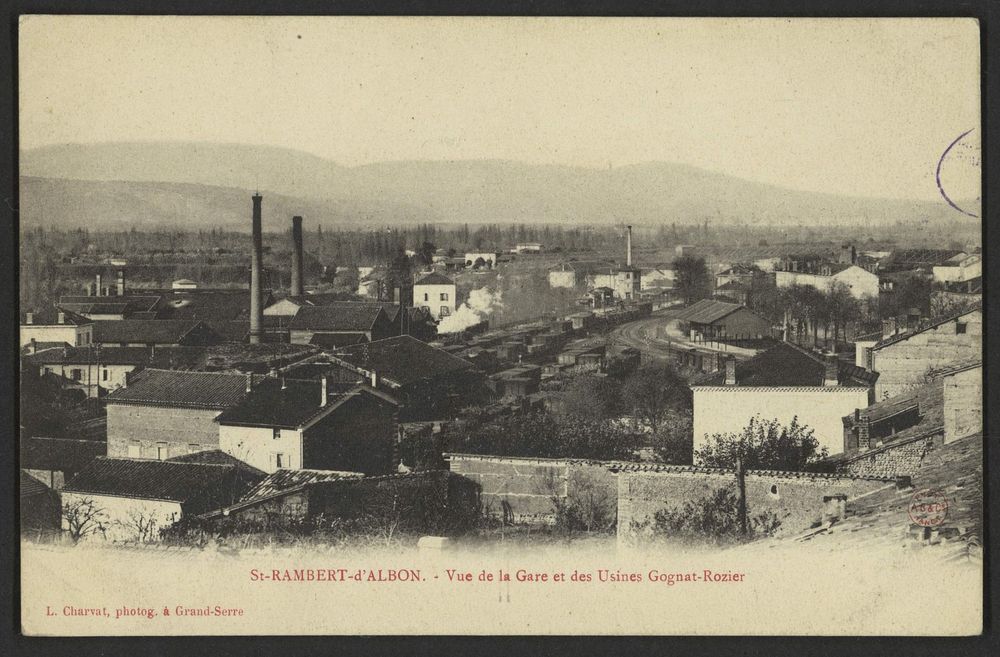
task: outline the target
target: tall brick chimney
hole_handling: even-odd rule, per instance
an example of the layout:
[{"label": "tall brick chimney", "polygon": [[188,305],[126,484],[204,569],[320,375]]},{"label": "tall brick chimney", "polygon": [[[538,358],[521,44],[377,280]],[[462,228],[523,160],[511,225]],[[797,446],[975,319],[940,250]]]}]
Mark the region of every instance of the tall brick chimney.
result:
[{"label": "tall brick chimney", "polygon": [[249,342],[254,345],[262,342],[263,329],[262,260],[261,194],[255,193],[252,198],[252,246],[251,269],[250,310],[250,331]]},{"label": "tall brick chimney", "polygon": [[291,287],[290,294],[293,296],[301,296],[304,294],[303,285],[303,249],[302,216],[292,216],[292,243],[293,241],[291,272]]},{"label": "tall brick chimney", "polygon": [[626,243],[626,265],[631,268],[632,264],[632,226],[628,224],[627,228]]}]

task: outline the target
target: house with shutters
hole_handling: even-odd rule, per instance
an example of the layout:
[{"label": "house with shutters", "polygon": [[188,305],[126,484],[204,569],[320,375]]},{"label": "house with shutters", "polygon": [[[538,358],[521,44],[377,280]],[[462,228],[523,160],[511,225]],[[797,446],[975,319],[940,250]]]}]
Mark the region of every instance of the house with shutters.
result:
[{"label": "house with shutters", "polygon": [[33,343],[50,343],[67,344],[71,346],[90,345],[94,340],[94,329],[95,323],[91,320],[74,312],[53,306],[42,310],[28,311],[21,313],[20,322],[20,347],[29,346]]},{"label": "house with shutters", "polygon": [[433,272],[420,277],[415,281],[413,289],[414,299],[414,304],[427,310],[435,320],[450,316],[455,312],[457,305],[457,287],[453,280],[437,272]]},{"label": "house with shutters", "polygon": [[724,368],[695,380],[691,385],[693,396],[693,438],[695,451],[704,446],[714,434],[741,432],[757,414],[764,420],[776,419],[786,426],[795,417],[799,424],[812,428],[821,447],[825,447],[831,456],[844,450],[842,418],[857,408],[864,408],[874,401],[874,386],[879,375],[827,354],[819,354],[790,343],[783,342],[739,364],[732,358],[726,360]]},{"label": "house with shutters", "polygon": [[262,381],[238,404],[222,412],[217,418],[220,450],[269,474],[284,469],[310,469],[361,472],[367,474],[385,474],[395,470],[395,441],[397,430],[397,403],[392,397],[367,386],[353,383],[335,383],[322,376],[315,380],[268,378]]}]

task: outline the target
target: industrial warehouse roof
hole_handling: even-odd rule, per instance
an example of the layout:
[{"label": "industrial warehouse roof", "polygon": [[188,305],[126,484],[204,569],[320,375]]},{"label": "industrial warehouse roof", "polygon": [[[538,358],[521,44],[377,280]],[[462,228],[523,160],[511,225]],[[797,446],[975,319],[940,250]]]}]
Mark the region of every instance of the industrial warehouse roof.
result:
[{"label": "industrial warehouse roof", "polygon": [[289,328],[293,330],[336,331],[345,331],[366,332],[372,329],[380,315],[387,316],[380,304],[341,302],[322,306],[305,306],[301,307],[289,324]]},{"label": "industrial warehouse roof", "polygon": [[740,304],[729,303],[712,299],[704,299],[695,303],[689,307],[679,312],[676,316],[676,320],[698,324],[711,324],[745,307]]},{"label": "industrial warehouse roof", "polygon": [[109,403],[212,409],[226,409],[239,403],[246,396],[247,376],[240,374],[145,369],[130,379],[126,387],[113,391],[104,399]]},{"label": "industrial warehouse roof", "polygon": [[351,346],[335,351],[333,357],[357,368],[375,372],[381,377],[401,386],[408,385],[423,380],[430,379],[473,368],[470,363],[441,349],[429,345],[411,336],[405,335]]},{"label": "industrial warehouse roof", "polygon": [[[253,390],[242,402],[220,414],[216,420],[222,425],[256,426],[297,429],[324,415],[331,413],[351,399],[359,395],[376,393],[355,383],[327,383],[327,404],[321,405],[322,391],[320,380],[266,378],[254,386]],[[380,398],[389,399],[384,395],[378,394]]]},{"label": "industrial warehouse roof", "polygon": [[884,338],[878,341],[872,348],[875,350],[906,340],[914,336],[929,330],[934,329],[942,325],[974,312],[982,312],[981,304],[978,304],[973,307],[956,313],[934,319],[925,324],[922,324],[915,329]]},{"label": "industrial warehouse roof", "polygon": [[[738,386],[781,387],[818,387],[824,385],[826,364],[822,356],[787,342],[782,342],[748,360],[736,363],[736,381]],[[848,387],[871,387],[878,378],[878,373],[867,371],[850,363],[838,360],[838,385]],[[693,385],[698,386],[721,386],[725,384],[725,371],[721,369],[697,380]]]},{"label": "industrial warehouse roof", "polygon": [[433,272],[422,277],[415,281],[414,285],[454,285],[454,281],[447,277],[437,272]]},{"label": "industrial warehouse roof", "polygon": [[356,333],[325,334],[319,333],[314,334],[308,344],[326,349],[335,349],[361,343],[368,341],[363,333]]},{"label": "industrial warehouse roof", "polygon": [[943,264],[957,256],[966,254],[965,250],[915,249],[894,251],[888,258],[891,264],[904,264],[921,266],[927,266]]},{"label": "industrial warehouse roof", "polygon": [[222,484],[236,469],[234,465],[229,465],[134,459],[97,457],[65,485],[63,492],[85,493],[133,498],[185,502],[201,495],[205,490]]},{"label": "industrial warehouse roof", "polygon": [[345,479],[359,479],[363,477],[363,473],[356,472],[306,469],[292,470],[280,469],[269,475],[256,486],[245,494],[242,499],[233,507],[237,508],[281,494],[285,494],[312,484]]},{"label": "industrial warehouse roof", "polygon": [[585,261],[570,261],[564,262],[556,266],[552,271],[572,271],[585,274],[606,273],[611,273],[614,269],[614,264],[606,261],[595,261],[587,260]]},{"label": "industrial warehouse roof", "polygon": [[[22,312],[20,316],[20,323],[23,325],[28,325],[27,318],[27,314],[32,313],[30,325],[57,325],[61,324],[72,325],[80,325],[93,324],[93,321],[68,309],[63,309],[55,306],[51,306],[39,310]],[[62,315],[63,322],[59,321],[60,312]]]},{"label": "industrial warehouse roof", "polygon": [[51,489],[45,484],[29,474],[22,469],[20,472],[19,490],[21,499],[25,499],[37,495],[48,493]]},{"label": "industrial warehouse roof", "polygon": [[201,327],[205,328],[201,322],[186,320],[146,320],[125,319],[121,320],[101,320],[95,321],[94,342],[105,343],[179,344],[189,333]]},{"label": "industrial warehouse roof", "polygon": [[116,306],[124,303],[128,312],[154,311],[162,298],[157,294],[146,294],[138,295],[130,294],[122,296],[103,296],[65,295],[60,297],[59,304],[76,312],[96,312],[92,308],[107,305]]}]

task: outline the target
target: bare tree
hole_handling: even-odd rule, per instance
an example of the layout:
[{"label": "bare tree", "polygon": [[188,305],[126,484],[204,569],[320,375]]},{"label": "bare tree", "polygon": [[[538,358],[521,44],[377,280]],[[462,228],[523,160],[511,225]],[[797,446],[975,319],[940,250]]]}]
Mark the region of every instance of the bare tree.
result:
[{"label": "bare tree", "polygon": [[62,518],[67,532],[75,544],[85,537],[99,533],[103,536],[106,532],[107,516],[103,508],[98,507],[91,498],[83,498],[64,503],[62,507]]},{"label": "bare tree", "polygon": [[143,509],[132,509],[126,518],[127,519],[115,521],[117,525],[130,534],[135,537],[136,541],[145,543],[153,541],[157,536],[158,523],[153,513]]}]

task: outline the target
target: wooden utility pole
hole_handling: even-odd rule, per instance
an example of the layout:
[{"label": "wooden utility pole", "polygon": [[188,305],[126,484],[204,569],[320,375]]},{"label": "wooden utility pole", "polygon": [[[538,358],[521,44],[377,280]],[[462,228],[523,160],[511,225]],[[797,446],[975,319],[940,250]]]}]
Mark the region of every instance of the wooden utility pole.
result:
[{"label": "wooden utility pole", "polygon": [[745,480],[745,473],[744,471],[742,457],[737,457],[736,462],[736,473],[738,488],[738,516],[740,524],[740,530],[742,535],[746,536],[748,532],[746,495]]}]

